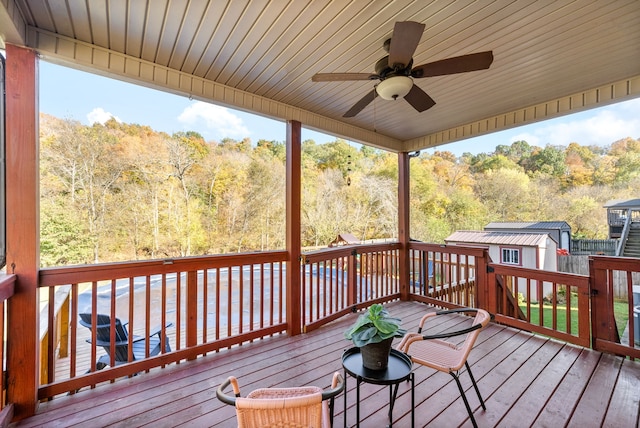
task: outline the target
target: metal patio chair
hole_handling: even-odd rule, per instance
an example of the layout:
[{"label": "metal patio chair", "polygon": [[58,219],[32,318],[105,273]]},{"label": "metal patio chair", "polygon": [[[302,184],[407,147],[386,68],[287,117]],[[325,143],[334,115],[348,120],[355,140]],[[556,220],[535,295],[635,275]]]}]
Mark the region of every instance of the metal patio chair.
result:
[{"label": "metal patio chair", "polygon": [[[96,341],[95,346],[101,346],[107,353],[99,358],[96,364],[96,368],[100,370],[111,364],[111,334],[112,324],[110,316],[101,314],[95,315]],[[148,341],[149,357],[151,357],[159,354],[161,350],[161,335],[162,329],[158,326],[150,333],[148,337],[136,336],[132,337],[132,361],[139,360],[147,358],[146,351]],[[116,366],[122,364],[129,362],[129,335],[126,327],[127,323],[123,323],[116,317],[113,324],[115,331],[115,338],[113,354]],[[92,329],[92,313],[81,313],[79,323],[90,330]],[[165,334],[165,352],[171,351],[169,339]],[[166,328],[170,327],[174,323],[167,323]],[[87,339],[87,343],[91,343],[91,339]]]},{"label": "metal patio chair", "polygon": [[[239,385],[236,378],[231,376],[215,390],[217,398],[224,403],[235,406],[238,423],[238,428],[270,428],[280,427],[331,428],[333,421],[334,398],[344,390],[344,378],[339,372],[335,372],[332,379],[331,388],[324,392],[322,388],[312,386],[285,388],[262,388],[251,392],[245,397],[241,397]],[[231,384],[234,396],[228,395],[223,391]]]},{"label": "metal patio chair", "polygon": [[[487,326],[491,318],[490,314],[486,310],[470,308],[460,308],[429,313],[422,317],[417,333],[408,333],[397,346],[397,349],[409,355],[413,362],[450,374],[455,380],[473,425],[478,427],[463,388],[459,379],[459,372],[463,366],[467,369],[482,407],[486,411],[486,406],[478,388],[467,359],[482,328]],[[423,335],[422,331],[427,320],[437,316],[453,313],[475,313],[471,327],[432,335]],[[466,335],[463,341],[460,345],[444,339]]]}]

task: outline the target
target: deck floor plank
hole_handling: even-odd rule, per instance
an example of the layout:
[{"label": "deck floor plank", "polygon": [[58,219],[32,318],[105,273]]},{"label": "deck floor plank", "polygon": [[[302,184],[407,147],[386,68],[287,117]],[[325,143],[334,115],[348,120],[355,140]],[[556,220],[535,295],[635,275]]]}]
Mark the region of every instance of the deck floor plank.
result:
[{"label": "deck floor plank", "polygon": [[567,372],[578,357],[580,353],[580,348],[578,348],[561,344],[562,347],[544,369],[540,371],[526,390],[514,404],[504,417],[498,422],[504,426],[532,426],[542,408],[544,408],[549,399],[562,380],[563,375]]},{"label": "deck floor plank", "polygon": [[[512,375],[501,384],[498,389],[485,400],[485,404],[491,407],[492,412],[483,412],[477,417],[482,419],[486,426],[497,426],[504,418],[533,386],[537,378],[543,373],[562,347],[562,344],[537,337],[533,337],[517,351],[524,351],[525,361],[514,371]],[[533,413],[535,409],[518,408],[519,419],[530,417],[526,410]],[[515,425],[520,425],[522,420],[518,420]],[[527,353],[530,357],[525,358]]]},{"label": "deck floor plank", "polygon": [[570,420],[588,382],[599,361],[602,354],[588,349],[583,349],[574,363],[564,375],[559,385],[555,390],[535,421],[533,425],[544,427],[559,426],[563,426]]},{"label": "deck floor plank", "polygon": [[613,395],[604,422],[604,426],[618,427],[637,426],[640,424],[640,371],[634,364],[630,364],[630,360],[625,360],[622,365]]},{"label": "deck floor plank", "polygon": [[[15,428],[30,427],[185,427],[236,427],[235,409],[215,399],[215,388],[230,375],[238,377],[243,395],[258,387],[313,385],[328,388],[333,371],[342,372],[340,357],[351,345],[342,335],[358,315],[350,314],[313,332],[293,337],[280,335],[207,355],[192,361],[185,361],[133,377],[84,389],[72,396],[62,396],[41,404],[36,415],[11,426]],[[505,426],[592,426],[601,422],[608,426],[638,426],[640,394],[638,386],[640,379],[640,363],[562,343],[495,324],[491,324],[480,333],[469,360],[488,410],[482,411],[467,374],[461,372],[461,380],[480,427]],[[468,416],[452,376],[414,365],[416,427],[449,426],[471,426]],[[387,425],[389,387],[361,384],[361,426],[367,428]],[[392,314],[404,320],[402,326],[414,332],[423,313],[436,309],[414,302],[396,302],[388,305]],[[401,383],[393,415],[395,428],[410,427],[410,389],[408,383]],[[459,316],[439,317],[428,326],[428,332],[433,333],[454,327],[461,322]],[[355,424],[355,379],[348,377],[348,425]],[[337,398],[335,408],[335,427],[342,427],[345,415],[343,395]],[[592,406],[603,407],[593,411]]]},{"label": "deck floor plank", "polygon": [[622,362],[622,358],[609,354],[603,354],[598,365],[595,369],[576,408],[575,412],[569,425],[576,427],[584,427],[590,424],[600,427],[603,421],[614,390]]},{"label": "deck floor plank", "polygon": [[[471,367],[488,409],[492,402],[498,402],[492,407],[492,412],[488,416],[481,408],[478,398],[472,388],[470,379],[466,373],[462,373],[461,382],[466,393],[473,412],[482,414],[487,418],[494,414],[495,409],[503,410],[500,402],[494,399],[494,395],[507,381],[514,394],[513,399],[517,399],[520,393],[516,388],[520,383],[511,379],[527,360],[542,344],[530,335],[512,352],[504,352],[502,348],[496,349],[497,359],[502,356],[502,360],[486,374],[475,373],[474,366]],[[450,403],[445,410],[432,421],[433,426],[444,426],[452,422],[456,427],[464,423],[468,417],[464,404],[461,400],[455,403]],[[456,384],[453,380],[438,393],[444,396],[459,394]],[[455,415],[461,415],[458,409],[464,409],[463,420],[453,419]]]}]

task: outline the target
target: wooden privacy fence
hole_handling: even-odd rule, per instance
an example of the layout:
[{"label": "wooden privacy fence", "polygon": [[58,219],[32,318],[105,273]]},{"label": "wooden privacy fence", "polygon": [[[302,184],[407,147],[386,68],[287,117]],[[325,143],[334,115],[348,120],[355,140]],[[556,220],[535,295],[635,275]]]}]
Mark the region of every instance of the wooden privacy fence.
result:
[{"label": "wooden privacy fence", "polygon": [[573,239],[571,243],[570,253],[577,256],[582,255],[604,255],[615,256],[618,240],[616,239]]},{"label": "wooden privacy fence", "polygon": [[[567,256],[558,256],[558,271],[569,273],[590,276],[589,265],[590,256],[584,255],[571,255]],[[626,275],[623,275],[619,272],[614,272],[611,283],[613,295],[615,299],[626,300],[629,298]],[[640,273],[631,273],[634,284],[640,284]],[[640,263],[640,259],[636,262]]]}]

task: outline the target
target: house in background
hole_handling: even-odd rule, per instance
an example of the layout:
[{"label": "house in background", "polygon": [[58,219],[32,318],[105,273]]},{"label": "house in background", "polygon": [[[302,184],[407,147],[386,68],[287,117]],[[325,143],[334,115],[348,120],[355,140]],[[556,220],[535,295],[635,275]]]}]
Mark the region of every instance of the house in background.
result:
[{"label": "house in background", "polygon": [[609,229],[609,239],[618,239],[615,255],[618,256],[640,258],[640,199],[630,199],[626,200],[611,200],[603,206],[607,209],[607,218]]},{"label": "house in background", "polygon": [[548,234],[558,244],[558,248],[570,252],[571,248],[571,227],[566,221],[540,221],[538,222],[494,222],[487,224],[483,229],[487,231],[521,233]]},{"label": "house in background", "polygon": [[521,267],[557,271],[557,255],[558,243],[547,233],[521,233],[488,231],[456,231],[444,240],[447,245],[460,245],[487,248],[493,262]]},{"label": "house in background", "polygon": [[362,241],[350,233],[340,233],[329,245],[329,247],[334,247],[346,245],[354,245],[361,244]]},{"label": "house in background", "polygon": [[627,200],[612,200],[607,202],[604,206],[607,210],[607,218],[609,229],[609,238],[614,239],[621,238],[624,227],[626,223],[640,223],[640,199],[631,199]]}]

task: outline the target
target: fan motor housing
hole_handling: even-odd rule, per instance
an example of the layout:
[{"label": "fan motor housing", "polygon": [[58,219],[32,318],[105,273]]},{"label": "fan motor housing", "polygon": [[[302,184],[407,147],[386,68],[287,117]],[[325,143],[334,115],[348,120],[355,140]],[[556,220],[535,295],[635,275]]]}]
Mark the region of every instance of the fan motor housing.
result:
[{"label": "fan motor housing", "polygon": [[413,58],[403,69],[395,69],[389,66],[388,61],[389,56],[385,56],[376,62],[375,67],[375,71],[378,76],[382,79],[389,77],[396,76],[410,76],[411,69],[413,62]]}]

